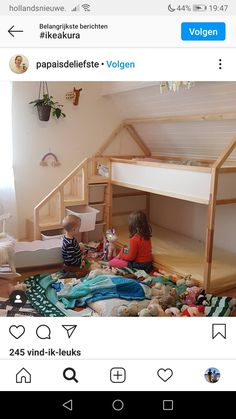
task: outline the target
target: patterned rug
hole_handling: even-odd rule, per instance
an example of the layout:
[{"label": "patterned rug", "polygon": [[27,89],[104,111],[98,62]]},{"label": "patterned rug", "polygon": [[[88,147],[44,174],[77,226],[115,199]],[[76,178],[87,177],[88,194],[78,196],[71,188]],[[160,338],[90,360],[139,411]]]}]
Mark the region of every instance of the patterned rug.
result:
[{"label": "patterned rug", "polygon": [[39,317],[41,316],[32,306],[28,301],[22,308],[14,307],[11,304],[9,299],[0,298],[0,317],[27,317]]}]

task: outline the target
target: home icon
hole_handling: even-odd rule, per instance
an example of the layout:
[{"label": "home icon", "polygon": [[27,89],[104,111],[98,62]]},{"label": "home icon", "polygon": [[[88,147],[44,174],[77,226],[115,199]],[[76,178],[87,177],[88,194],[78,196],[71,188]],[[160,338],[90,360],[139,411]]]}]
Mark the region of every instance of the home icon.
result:
[{"label": "home icon", "polygon": [[22,368],[16,375],[16,383],[31,383],[31,374],[24,368]]}]

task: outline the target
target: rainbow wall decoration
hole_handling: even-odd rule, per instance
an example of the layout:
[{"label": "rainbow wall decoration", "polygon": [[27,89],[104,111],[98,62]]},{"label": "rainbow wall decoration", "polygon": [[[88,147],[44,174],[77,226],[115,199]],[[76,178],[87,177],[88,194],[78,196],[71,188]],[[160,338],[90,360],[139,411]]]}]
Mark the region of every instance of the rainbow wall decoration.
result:
[{"label": "rainbow wall decoration", "polygon": [[51,161],[51,166],[55,167],[60,165],[60,163],[57,157],[54,153],[49,152],[45,154],[41,160],[40,163],[41,166],[48,166],[50,161]]}]

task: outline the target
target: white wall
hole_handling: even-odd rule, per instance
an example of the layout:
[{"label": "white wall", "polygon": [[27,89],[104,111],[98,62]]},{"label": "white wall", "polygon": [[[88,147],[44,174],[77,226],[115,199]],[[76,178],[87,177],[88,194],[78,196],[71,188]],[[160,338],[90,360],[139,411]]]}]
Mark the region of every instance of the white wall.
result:
[{"label": "white wall", "polygon": [[[13,86],[13,156],[18,218],[18,239],[25,238],[25,219],[33,216],[33,208],[72,170],[86,157],[93,155],[120,122],[119,112],[113,110],[111,97],[102,97],[100,93],[101,87],[99,83],[61,82],[48,83],[49,92],[59,103],[64,105],[63,109],[66,114],[66,118],[62,120],[55,120],[52,116],[48,122],[39,121],[36,109],[29,105],[30,101],[38,98],[39,82],[15,82]],[[40,165],[41,158],[49,151],[57,155],[61,165],[55,168],[50,165],[45,167]],[[73,87],[82,88],[79,106],[75,106],[64,96],[68,92],[73,91]]]},{"label": "white wall", "polygon": [[[161,94],[159,85],[154,85],[150,82],[150,87],[143,86],[143,88],[126,91],[122,93],[111,94],[114,104],[121,114],[123,118],[156,117],[182,115],[218,113],[235,112],[236,106],[236,82],[196,82],[194,87],[190,90],[184,89],[180,89],[177,93],[165,91]],[[153,155],[160,156],[165,156],[201,159],[216,159],[235,135],[236,133],[236,121],[212,121],[189,122],[165,124],[135,124],[135,128]],[[236,160],[236,149],[231,156]],[[116,92],[116,85],[112,88]]]},{"label": "white wall", "polygon": [[[169,228],[175,231],[197,239],[203,241],[205,241],[207,222],[207,206],[193,203],[172,198],[164,197],[156,195],[151,195],[151,210],[150,217],[151,221],[156,223],[164,227]],[[230,251],[236,252],[236,205],[218,206],[216,212],[215,237],[215,245]]]}]

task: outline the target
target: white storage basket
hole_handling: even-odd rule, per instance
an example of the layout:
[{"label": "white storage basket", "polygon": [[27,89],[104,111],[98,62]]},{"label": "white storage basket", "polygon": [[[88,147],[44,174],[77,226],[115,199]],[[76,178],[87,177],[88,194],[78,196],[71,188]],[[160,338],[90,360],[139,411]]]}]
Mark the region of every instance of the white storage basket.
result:
[{"label": "white storage basket", "polygon": [[64,233],[63,234],[63,229],[56,229],[52,230],[42,231],[41,236],[42,240],[57,239],[62,238]]},{"label": "white storage basket", "polygon": [[68,215],[71,214],[78,216],[81,220],[81,226],[79,232],[84,232],[91,231],[95,229],[96,217],[97,213],[100,211],[87,205],[79,205],[77,206],[72,206],[66,207],[66,211]]}]

